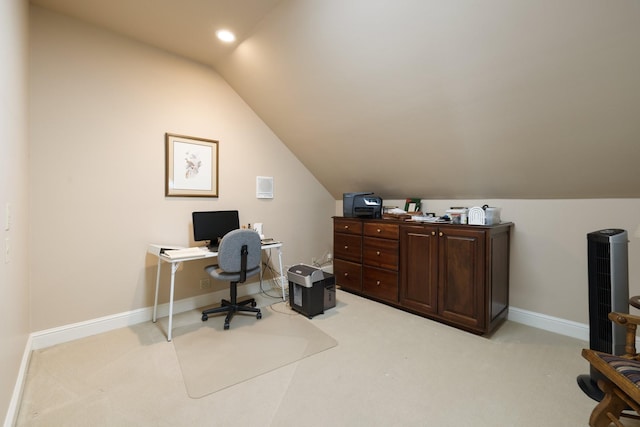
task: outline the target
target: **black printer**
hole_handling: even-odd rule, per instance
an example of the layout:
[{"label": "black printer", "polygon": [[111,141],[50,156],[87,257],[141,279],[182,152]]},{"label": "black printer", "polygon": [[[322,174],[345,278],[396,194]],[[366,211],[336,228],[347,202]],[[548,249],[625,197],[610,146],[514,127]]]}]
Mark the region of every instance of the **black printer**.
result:
[{"label": "black printer", "polygon": [[346,217],[381,218],[382,214],[382,199],[371,192],[359,192],[355,193],[343,193],[343,216]]}]

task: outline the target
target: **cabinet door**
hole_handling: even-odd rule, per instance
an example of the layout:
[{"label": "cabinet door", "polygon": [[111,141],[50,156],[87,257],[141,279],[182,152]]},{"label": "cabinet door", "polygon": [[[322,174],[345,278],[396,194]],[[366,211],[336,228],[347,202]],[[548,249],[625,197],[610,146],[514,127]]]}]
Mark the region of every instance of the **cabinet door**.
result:
[{"label": "cabinet door", "polygon": [[404,307],[428,314],[435,313],[437,309],[438,255],[438,240],[437,227],[431,226],[402,226],[401,231],[401,284],[400,295],[401,303]]},{"label": "cabinet door", "polygon": [[476,328],[484,328],[485,312],[484,306],[485,296],[485,232],[481,230],[442,227],[439,231],[439,280],[438,313],[443,318],[465,326]]}]

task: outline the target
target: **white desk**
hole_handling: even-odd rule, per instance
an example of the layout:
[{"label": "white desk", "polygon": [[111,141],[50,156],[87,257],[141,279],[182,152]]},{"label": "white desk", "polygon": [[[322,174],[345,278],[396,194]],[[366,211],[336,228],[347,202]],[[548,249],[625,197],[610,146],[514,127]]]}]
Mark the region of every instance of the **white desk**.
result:
[{"label": "white desk", "polygon": [[[148,252],[158,257],[153,316],[152,321],[157,322],[157,308],[161,266],[163,262],[170,264],[171,270],[169,307],[169,315],[167,337],[168,342],[172,340],[172,322],[175,284],[175,274],[181,263],[191,261],[217,257],[218,253],[209,251],[206,247],[199,248],[204,252],[197,256],[184,258],[172,259],[162,253],[162,249],[181,249],[177,246],[150,244],[148,247]],[[261,250],[278,249],[278,257],[280,273],[280,283],[283,301],[285,300],[285,282],[282,261],[282,242],[274,242],[262,245]],[[262,281],[262,264],[261,262],[260,280]]]}]

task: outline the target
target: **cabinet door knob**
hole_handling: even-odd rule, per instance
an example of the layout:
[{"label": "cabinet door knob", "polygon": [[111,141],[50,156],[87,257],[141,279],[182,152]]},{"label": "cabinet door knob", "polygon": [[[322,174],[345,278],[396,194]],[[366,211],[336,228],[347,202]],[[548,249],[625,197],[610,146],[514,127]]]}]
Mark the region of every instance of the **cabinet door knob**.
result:
[{"label": "cabinet door knob", "polygon": [[443,233],[441,232],[439,232],[439,236],[442,237],[443,235]]},{"label": "cabinet door knob", "polygon": [[381,229],[378,228],[377,231],[379,233],[381,233]]},{"label": "cabinet door knob", "polygon": [[348,277],[349,274],[346,272],[344,273],[344,277]]},{"label": "cabinet door knob", "polygon": [[377,286],[380,286],[381,282],[378,280],[376,283]]},{"label": "cabinet door knob", "polygon": [[431,234],[433,236],[435,236],[436,232],[435,234],[435,231],[432,231]]},{"label": "cabinet door knob", "polygon": [[347,250],[348,248],[347,244],[346,246],[345,244],[344,249]]},{"label": "cabinet door knob", "polygon": [[347,225],[344,226],[345,229],[349,229],[349,226]]},{"label": "cabinet door knob", "polygon": [[376,255],[380,256],[378,255],[380,255],[380,251],[376,251]]}]

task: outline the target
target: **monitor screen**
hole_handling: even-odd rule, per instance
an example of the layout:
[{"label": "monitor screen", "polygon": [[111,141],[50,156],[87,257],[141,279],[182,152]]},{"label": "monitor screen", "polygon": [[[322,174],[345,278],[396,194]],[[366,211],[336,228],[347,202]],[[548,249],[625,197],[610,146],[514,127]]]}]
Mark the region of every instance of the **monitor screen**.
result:
[{"label": "monitor screen", "polygon": [[194,241],[209,241],[208,247],[217,247],[219,240],[226,234],[231,231],[239,228],[239,215],[237,210],[232,210],[228,211],[216,211],[194,212],[192,214],[194,237]]}]

